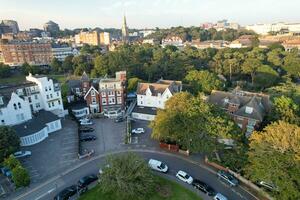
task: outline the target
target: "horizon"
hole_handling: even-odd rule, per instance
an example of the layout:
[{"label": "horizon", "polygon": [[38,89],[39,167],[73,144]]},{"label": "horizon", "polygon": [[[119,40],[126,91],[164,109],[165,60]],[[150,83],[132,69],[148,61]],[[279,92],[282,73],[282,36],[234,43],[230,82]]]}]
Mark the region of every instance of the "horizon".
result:
[{"label": "horizon", "polygon": [[[231,0],[224,2],[221,0],[210,1],[206,0],[199,1],[195,0],[154,0],[150,3],[145,0],[129,0],[125,1],[117,0],[112,0],[108,2],[103,0],[91,0],[84,2],[76,2],[68,0],[62,2],[55,0],[50,2],[46,1],[29,0],[25,1],[11,0],[8,2],[4,0],[0,0],[1,5],[0,12],[0,20],[10,19],[17,21],[21,30],[27,30],[30,28],[38,28],[42,29],[44,23],[51,20],[58,24],[61,29],[90,28],[115,28],[120,29],[122,25],[122,18],[124,14],[126,15],[128,27],[132,29],[138,29],[167,28],[181,26],[185,27],[198,26],[202,23],[209,22],[216,22],[223,19],[228,19],[229,22],[237,23],[243,26],[251,24],[284,22],[291,23],[295,23],[300,22],[300,16],[297,9],[300,5],[300,2],[296,0],[288,0],[284,2],[279,2],[272,0],[265,0],[262,2],[258,0],[254,0],[250,2],[241,2],[237,0]],[[248,8],[246,13],[244,8]]]}]

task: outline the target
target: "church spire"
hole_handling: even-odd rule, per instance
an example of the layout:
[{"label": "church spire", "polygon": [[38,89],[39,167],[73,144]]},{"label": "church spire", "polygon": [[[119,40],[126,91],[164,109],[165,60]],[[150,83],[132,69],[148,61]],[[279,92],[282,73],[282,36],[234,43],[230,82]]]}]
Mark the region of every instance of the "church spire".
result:
[{"label": "church spire", "polygon": [[126,42],[124,43],[128,42],[128,38],[129,34],[128,33],[128,29],[126,20],[126,16],[124,15],[123,19],[122,30],[122,38],[123,42]]}]

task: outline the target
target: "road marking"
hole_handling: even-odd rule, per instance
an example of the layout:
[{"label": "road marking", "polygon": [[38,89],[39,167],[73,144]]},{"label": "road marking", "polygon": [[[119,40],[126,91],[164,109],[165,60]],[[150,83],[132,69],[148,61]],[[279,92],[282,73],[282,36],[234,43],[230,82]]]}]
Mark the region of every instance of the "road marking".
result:
[{"label": "road marking", "polygon": [[50,189],[49,191],[46,191],[48,192],[40,196],[35,199],[36,200],[42,199],[44,197],[48,195],[55,190],[57,189],[55,188]]}]

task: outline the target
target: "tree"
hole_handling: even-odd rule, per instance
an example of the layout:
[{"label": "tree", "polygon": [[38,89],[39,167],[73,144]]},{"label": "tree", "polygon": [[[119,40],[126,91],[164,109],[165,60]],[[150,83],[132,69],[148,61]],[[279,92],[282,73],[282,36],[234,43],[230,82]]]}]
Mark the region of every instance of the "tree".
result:
[{"label": "tree", "polygon": [[269,125],[261,132],[254,131],[250,138],[250,143],[249,160],[248,158],[249,163],[245,170],[246,174],[254,182],[262,180],[276,185],[278,192],[274,191],[272,194],[278,199],[300,199],[300,127],[281,121],[275,122]]},{"label": "tree", "polygon": [[174,95],[167,101],[164,110],[158,110],[155,120],[151,122],[150,127],[153,129],[151,137],[158,140],[174,141],[178,144],[182,146],[183,149],[188,149],[194,152],[210,152],[217,149],[222,145],[218,145],[217,139],[227,139],[240,137],[238,130],[235,124],[224,111],[215,106],[204,101],[201,95],[194,97],[189,93],[185,92],[181,92]]},{"label": "tree", "polygon": [[53,71],[57,73],[63,72],[62,71],[62,64],[57,58],[53,58],[50,65],[51,66]]},{"label": "tree", "polygon": [[0,126],[0,163],[11,154],[18,150],[20,146],[20,141],[18,136],[17,136],[15,131],[11,127],[5,126]]},{"label": "tree", "polygon": [[10,169],[12,170],[12,169],[16,168],[16,167],[21,165],[21,164],[18,159],[17,159],[12,155],[9,156],[9,157],[4,160],[4,166],[5,166]]},{"label": "tree", "polygon": [[93,68],[91,75],[92,73],[92,77],[99,77],[104,76],[108,74],[108,69],[109,69],[107,61],[107,58],[105,56],[99,55],[95,58],[94,63],[94,70]]},{"label": "tree", "polygon": [[120,154],[122,155],[111,156],[107,158],[107,162],[110,167],[103,168],[103,172],[101,175],[101,188],[104,192],[111,193],[116,193],[119,198],[124,200],[131,199],[147,199],[146,196],[152,192],[154,188],[154,178],[152,173],[147,165],[143,159],[137,155],[133,153]]},{"label": "tree", "polygon": [[287,53],[286,57],[284,59],[284,63],[283,68],[287,73],[289,75],[292,77],[298,78],[300,75],[300,67],[299,69],[300,63],[300,59],[298,51],[294,50],[294,51]]},{"label": "tree", "polygon": [[203,92],[207,94],[210,94],[212,90],[216,89],[220,89],[222,87],[222,83],[220,79],[214,74],[206,70],[202,71],[192,70],[193,71],[189,71],[185,78],[186,81],[191,85],[193,93],[197,94],[199,92]]},{"label": "tree", "polygon": [[68,72],[73,70],[73,61],[72,61],[74,56],[72,55],[70,55],[66,57],[62,64],[62,68],[64,72]]},{"label": "tree", "polygon": [[284,96],[280,96],[282,97],[275,97],[273,101],[273,104],[269,119],[270,118],[271,121],[276,121],[280,120],[293,124],[298,124],[299,126],[300,119],[298,115],[299,115],[299,107],[291,98]]},{"label": "tree", "polygon": [[255,78],[254,79],[255,84],[259,86],[260,87],[267,88],[272,86],[276,84],[279,79],[279,75],[278,72],[271,68],[270,66],[266,65],[262,65],[257,69]]},{"label": "tree", "polygon": [[283,57],[284,57],[283,55],[284,51],[280,48],[276,48],[272,50],[273,51],[268,52],[267,57],[268,62],[269,62],[274,65],[272,66],[281,67],[283,63]]},{"label": "tree", "polygon": [[251,58],[247,58],[249,59],[246,59],[242,66],[242,72],[245,74],[249,74],[251,76],[252,84],[252,85],[254,84],[254,80],[256,73],[258,69],[262,64],[258,59]]},{"label": "tree", "polygon": [[29,186],[30,182],[30,177],[28,171],[26,169],[19,165],[20,166],[18,166],[13,169],[12,170],[12,178],[14,182],[16,187],[18,188],[20,187],[24,187]]},{"label": "tree", "polygon": [[9,76],[11,75],[10,71],[10,67],[9,66],[2,63],[0,63],[0,78],[10,77]]},{"label": "tree", "polygon": [[135,92],[137,88],[138,83],[142,81],[142,80],[136,77],[128,79],[128,83],[127,90],[130,92]]}]

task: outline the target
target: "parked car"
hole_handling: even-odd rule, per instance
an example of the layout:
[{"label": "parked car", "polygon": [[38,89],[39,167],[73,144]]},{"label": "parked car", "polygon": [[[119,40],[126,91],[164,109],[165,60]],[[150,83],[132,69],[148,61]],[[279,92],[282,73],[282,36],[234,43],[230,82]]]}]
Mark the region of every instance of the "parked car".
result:
[{"label": "parked car", "polygon": [[185,172],[180,170],[180,171],[177,172],[176,177],[184,182],[189,183],[187,184],[192,184],[193,180],[193,179],[190,175]]},{"label": "parked car", "polygon": [[122,117],[117,117],[115,120],[116,123],[121,122],[125,121],[124,120],[124,118]]},{"label": "parked car", "polygon": [[12,176],[12,174],[11,170],[6,167],[1,167],[3,168],[0,168],[1,173],[5,176],[9,178],[13,177]]},{"label": "parked car", "polygon": [[31,151],[19,151],[17,152],[16,152],[13,154],[15,158],[19,158],[31,156]]},{"label": "parked car", "polygon": [[148,166],[152,169],[157,171],[166,173],[168,170],[168,166],[162,162],[154,159],[150,159],[148,163]]},{"label": "parked car", "polygon": [[90,119],[86,117],[84,118],[79,119],[80,122],[89,121],[90,121]]},{"label": "parked car", "polygon": [[140,134],[145,132],[144,128],[135,128],[137,129],[133,129],[132,132],[132,133],[136,134]]},{"label": "parked car", "polygon": [[220,193],[217,193],[214,197],[213,199],[216,200],[227,200],[229,199]]},{"label": "parked car", "polygon": [[59,194],[54,197],[54,200],[67,200],[69,199],[77,193],[77,189],[76,185],[71,185],[73,186],[70,186],[61,191]]},{"label": "parked car", "polygon": [[258,180],[257,185],[266,189],[270,191],[277,191],[278,190],[276,186],[274,184],[263,181],[259,181]]},{"label": "parked car", "polygon": [[79,131],[82,132],[93,132],[94,130],[94,128],[85,126],[83,126],[79,128]]},{"label": "parked car", "polygon": [[90,121],[82,121],[81,120],[80,125],[92,125],[93,123],[93,122],[89,120]]},{"label": "parked car", "polygon": [[226,182],[231,186],[237,186],[238,184],[238,180],[231,174],[222,170],[218,171],[217,175],[219,179],[223,179]]},{"label": "parked car", "polygon": [[86,187],[93,182],[97,181],[98,179],[98,177],[96,175],[92,174],[87,176],[86,176],[82,178],[78,181],[78,187],[80,188],[84,188]]},{"label": "parked car", "polygon": [[83,141],[81,142],[86,141],[92,141],[97,139],[97,137],[93,135],[84,135],[80,136],[80,141]]},{"label": "parked car", "polygon": [[194,179],[192,184],[194,188],[199,190],[210,196],[212,196],[216,194],[216,193],[212,187],[211,187],[207,184],[197,179]]}]

